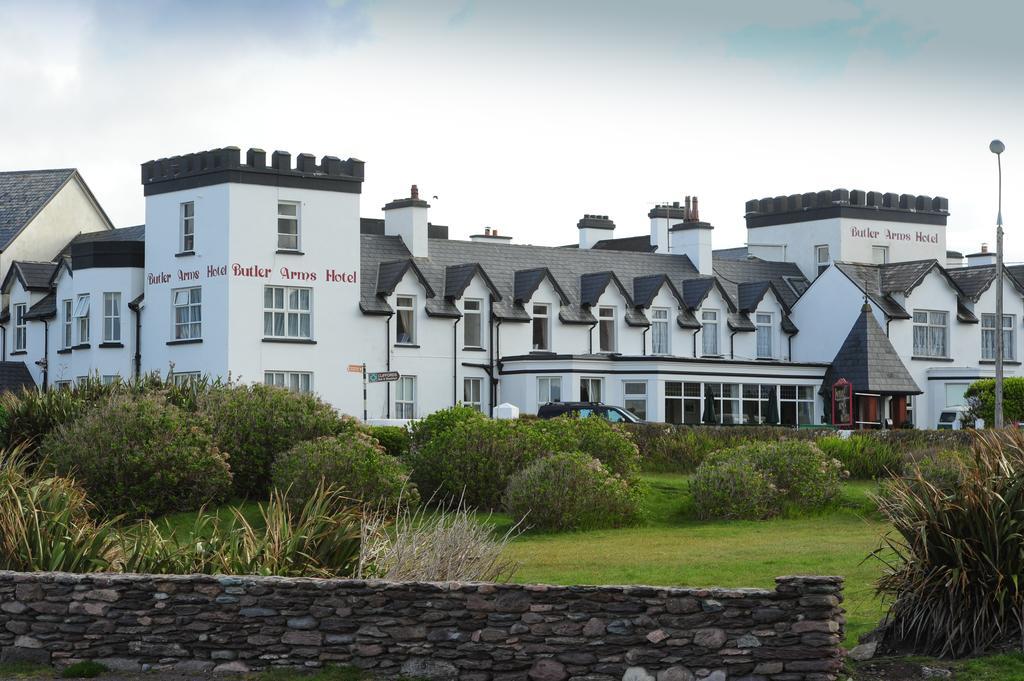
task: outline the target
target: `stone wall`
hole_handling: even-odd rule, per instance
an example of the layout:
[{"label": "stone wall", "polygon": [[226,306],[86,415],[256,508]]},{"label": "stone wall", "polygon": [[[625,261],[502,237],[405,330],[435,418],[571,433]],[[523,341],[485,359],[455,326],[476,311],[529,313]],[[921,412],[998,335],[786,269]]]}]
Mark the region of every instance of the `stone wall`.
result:
[{"label": "stone wall", "polygon": [[259,577],[33,574],[0,572],[0,659],[61,663],[94,658],[113,668],[133,671],[164,668],[188,672],[243,671],[275,665],[354,665],[386,675],[465,679],[475,681],[529,679],[536,681],[693,681],[832,681],[842,663],[841,577],[779,577],[775,590],[670,588],[637,586],[597,587],[450,583],[399,583]]}]

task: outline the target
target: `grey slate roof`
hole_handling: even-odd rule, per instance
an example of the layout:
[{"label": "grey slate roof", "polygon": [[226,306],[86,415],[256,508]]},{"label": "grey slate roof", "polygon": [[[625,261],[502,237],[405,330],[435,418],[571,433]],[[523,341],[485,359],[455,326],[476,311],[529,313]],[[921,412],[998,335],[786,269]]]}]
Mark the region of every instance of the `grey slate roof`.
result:
[{"label": "grey slate roof", "polygon": [[[363,234],[361,238],[361,309],[370,314],[388,314],[391,308],[378,294],[377,273],[381,263],[408,260],[414,262],[433,291],[444,291],[447,267],[478,262],[503,298],[494,305],[496,317],[512,321],[527,321],[531,318],[522,305],[547,275],[565,299],[559,315],[564,323],[594,323],[597,319],[582,303],[583,275],[611,272],[624,288],[626,300],[630,299],[634,278],[664,273],[674,284],[699,276],[687,256],[586,249],[568,249],[512,244],[497,244],[429,238],[429,258],[412,258],[400,237]],[[626,320],[629,324],[647,324],[642,312],[629,309]],[[433,301],[428,300],[428,312]]]},{"label": "grey slate roof", "polygon": [[770,281],[762,282],[748,282],[738,284],[738,305],[740,311],[749,312],[755,309],[769,289],[772,289]]},{"label": "grey slate roof", "polygon": [[76,173],[74,168],[44,170],[0,172],[0,251],[5,250],[20,232],[65,184]]},{"label": "grey slate roof", "polygon": [[22,389],[35,388],[35,383],[28,368],[24,362],[4,361],[0,363],[0,392],[16,392]]},{"label": "grey slate roof", "polygon": [[667,286],[672,294],[682,306],[683,300],[681,293],[668,276],[664,274],[654,274],[634,278],[633,300],[636,305],[645,308],[649,307],[663,286]]},{"label": "grey slate roof", "polygon": [[102,242],[145,241],[145,224],[94,232],[81,233],[72,240],[72,243],[83,243]]},{"label": "grey slate roof", "polygon": [[864,304],[861,312],[825,374],[821,392],[827,394],[833,384],[841,378],[851,382],[854,393],[865,392],[888,395],[899,394],[918,394],[922,392],[905,367],[871,311],[870,305]]},{"label": "grey slate roof", "polygon": [[478,262],[448,266],[446,270],[445,285],[445,298],[452,300],[461,298],[463,294],[475,276],[480,276],[497,300],[502,297]]},{"label": "grey slate roof", "polygon": [[55,292],[50,292],[30,308],[25,315],[25,319],[32,320],[50,319],[56,317],[56,296]]},{"label": "grey slate roof", "polygon": [[713,250],[713,260],[723,260],[744,261],[748,256],[748,249],[745,245],[740,247]]},{"label": "grey slate roof", "polygon": [[798,295],[786,280],[792,280],[806,286],[808,281],[795,263],[769,261],[754,257],[748,257],[742,260],[732,260],[713,257],[713,272],[729,295],[738,301],[738,286],[743,283],[752,283],[769,281],[773,284],[775,292],[784,306],[790,308],[796,302]]},{"label": "grey slate roof", "polygon": [[49,291],[51,283],[51,279],[58,266],[56,262],[13,261],[1,287],[4,292],[10,292],[10,286],[16,277],[25,290],[42,291]]},{"label": "grey slate roof", "polygon": [[688,310],[693,310],[699,307],[710,291],[714,288],[716,283],[713,277],[699,277],[682,282],[681,292],[683,297],[684,305]]},{"label": "grey slate roof", "polygon": [[833,266],[843,273],[876,305],[888,316],[895,319],[909,319],[910,315],[900,304],[881,288],[881,279],[877,265],[873,265],[857,263],[835,262]]}]

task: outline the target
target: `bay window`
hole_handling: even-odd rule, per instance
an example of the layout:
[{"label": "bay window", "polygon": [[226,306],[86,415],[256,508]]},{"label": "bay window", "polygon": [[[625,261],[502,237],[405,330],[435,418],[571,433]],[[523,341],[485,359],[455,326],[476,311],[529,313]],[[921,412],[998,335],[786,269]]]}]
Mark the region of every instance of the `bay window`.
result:
[{"label": "bay window", "polygon": [[74,308],[72,299],[64,299],[62,302],[62,328],[61,345],[62,349],[67,349],[73,347],[73,310]]},{"label": "bay window", "polygon": [[595,377],[582,377],[580,385],[580,402],[601,402],[603,393],[603,379]]},{"label": "bay window", "polygon": [[104,328],[103,341],[106,342],[116,343],[121,341],[121,293],[117,292],[106,292],[103,294],[104,304]]},{"label": "bay window", "polygon": [[623,384],[623,405],[625,409],[633,413],[641,420],[647,420],[647,382],[641,381],[625,381]]},{"label": "bay window", "polygon": [[81,294],[77,296],[74,314],[76,320],[77,334],[77,340],[78,344],[85,344],[89,343],[90,333],[89,317],[90,311],[90,298],[89,294]]},{"label": "bay window", "polygon": [[561,388],[561,377],[556,376],[550,377],[540,377],[537,379],[538,395],[538,404],[542,404],[553,403],[562,401]]}]

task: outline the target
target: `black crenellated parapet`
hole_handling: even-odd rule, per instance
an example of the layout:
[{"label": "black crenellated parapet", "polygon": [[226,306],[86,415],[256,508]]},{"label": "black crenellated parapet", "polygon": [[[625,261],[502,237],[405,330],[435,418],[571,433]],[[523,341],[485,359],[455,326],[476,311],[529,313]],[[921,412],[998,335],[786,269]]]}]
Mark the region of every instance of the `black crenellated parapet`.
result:
[{"label": "black crenellated parapet", "polygon": [[298,153],[293,166],[291,154],[284,151],[274,151],[268,161],[266,151],[252,147],[246,152],[244,162],[239,147],[230,146],[149,161],[141,164],[141,178],[145,195],[157,194],[229,182],[359,193],[364,179],[364,162],[354,158],[342,160],[334,156],[323,156],[318,164],[314,154]]},{"label": "black crenellated parapet", "polygon": [[836,217],[856,217],[870,219],[945,225],[949,215],[948,198],[858,190],[834,189],[807,193],[748,200],[745,205],[745,216],[748,228]]}]

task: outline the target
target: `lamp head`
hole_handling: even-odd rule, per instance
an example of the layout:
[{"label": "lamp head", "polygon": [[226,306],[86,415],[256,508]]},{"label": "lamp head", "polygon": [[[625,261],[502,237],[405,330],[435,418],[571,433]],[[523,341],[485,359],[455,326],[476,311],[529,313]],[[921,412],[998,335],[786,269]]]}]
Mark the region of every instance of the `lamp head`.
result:
[{"label": "lamp head", "polygon": [[998,155],[1002,153],[1005,149],[1004,143],[997,139],[991,142],[989,146],[991,152]]}]

